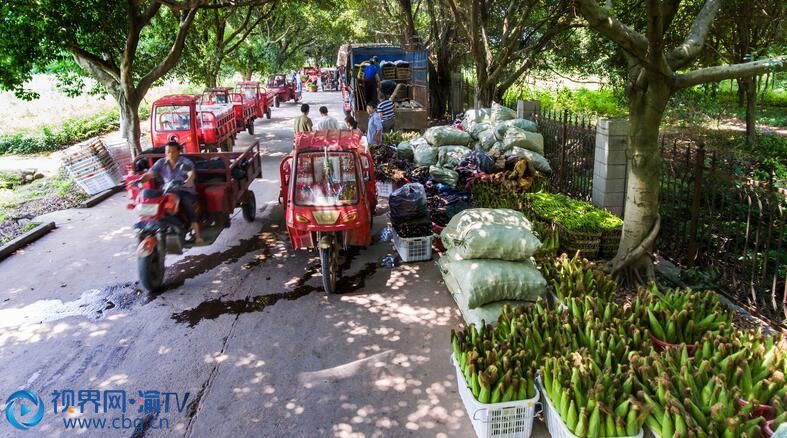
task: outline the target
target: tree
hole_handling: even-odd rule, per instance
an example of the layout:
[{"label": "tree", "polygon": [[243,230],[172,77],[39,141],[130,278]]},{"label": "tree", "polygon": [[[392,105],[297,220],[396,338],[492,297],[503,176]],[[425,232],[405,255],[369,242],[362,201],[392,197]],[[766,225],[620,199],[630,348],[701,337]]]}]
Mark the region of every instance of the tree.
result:
[{"label": "tree", "polygon": [[[42,0],[35,2],[4,2],[1,7],[3,24],[0,28],[0,48],[4,54],[0,69],[0,86],[26,96],[24,85],[30,78],[33,70],[67,54],[71,56],[84,73],[96,79],[120,105],[122,132],[134,154],[141,152],[140,135],[139,104],[151,86],[175,66],[182,52],[188,32],[199,9],[215,9],[229,6],[236,7],[265,3],[267,0],[250,0],[234,2],[226,5],[221,0],[128,0],[124,2],[99,0],[76,0],[65,2],[54,0]],[[158,27],[169,29],[164,32],[153,32]]]},{"label": "tree", "polygon": [[[741,63],[768,57],[773,47],[784,47],[786,37],[784,30],[785,9],[782,0],[722,0],[718,19],[714,23],[712,31],[718,49],[714,53],[722,60],[728,63]],[[747,78],[738,78],[739,91],[741,99],[741,103],[745,105],[746,132],[747,142],[752,145],[756,140],[756,111],[757,89],[754,75]]]},{"label": "tree", "polygon": [[493,99],[499,100],[508,88],[529,69],[534,65],[536,56],[546,50],[550,41],[562,32],[573,27],[570,0],[551,0],[546,2],[537,0],[444,0],[449,6],[456,24],[466,39],[475,68],[477,84],[477,98],[482,106],[488,106]]},{"label": "tree", "polygon": [[622,239],[616,256],[610,263],[609,268],[613,273],[636,283],[643,283],[643,273],[651,280],[655,276],[650,256],[660,225],[659,207],[660,157],[658,144],[659,126],[668,101],[675,91],[700,84],[756,75],[786,68],[782,60],[770,59],[737,64],[706,67],[684,72],[704,47],[707,34],[720,5],[720,0],[707,0],[694,17],[685,39],[670,49],[665,44],[677,16],[688,12],[680,9],[681,0],[646,0],[647,22],[644,35],[601,8],[595,0],[574,0],[579,12],[587,21],[588,25],[621,48],[625,54],[628,63],[627,92],[630,122],[628,137],[627,189]]},{"label": "tree", "polygon": [[242,8],[222,9],[218,8],[202,12],[195,20],[194,28],[189,37],[184,51],[183,58],[176,69],[180,73],[195,82],[203,84],[210,89],[217,86],[226,59],[235,55],[249,35],[259,26],[262,21],[270,17],[274,7],[272,3],[264,7],[250,6]]}]

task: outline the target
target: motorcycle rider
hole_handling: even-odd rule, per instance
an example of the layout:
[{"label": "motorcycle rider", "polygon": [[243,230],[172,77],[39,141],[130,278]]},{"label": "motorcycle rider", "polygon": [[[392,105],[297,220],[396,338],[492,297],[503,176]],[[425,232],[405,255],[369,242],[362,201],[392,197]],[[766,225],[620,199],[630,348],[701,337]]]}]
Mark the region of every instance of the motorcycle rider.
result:
[{"label": "motorcycle rider", "polygon": [[196,200],[196,191],[195,187],[196,175],[195,167],[192,161],[187,158],[180,155],[181,145],[175,141],[171,141],[166,144],[165,157],[160,159],[155,162],[148,172],[143,175],[140,181],[145,182],[156,177],[161,178],[165,184],[175,180],[183,181],[183,185],[179,187],[175,193],[179,198],[181,206],[187,217],[194,235],[194,243],[198,245],[204,243],[200,233],[200,229],[194,208],[194,204]]}]

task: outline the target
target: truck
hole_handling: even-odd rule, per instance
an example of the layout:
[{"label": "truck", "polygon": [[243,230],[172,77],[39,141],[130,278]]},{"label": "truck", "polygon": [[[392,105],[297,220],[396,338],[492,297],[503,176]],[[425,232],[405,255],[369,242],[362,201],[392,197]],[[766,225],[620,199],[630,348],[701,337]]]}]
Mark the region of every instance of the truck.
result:
[{"label": "truck", "polygon": [[205,90],[201,97],[200,103],[203,105],[230,105],[235,116],[237,133],[247,130],[250,135],[254,135],[254,121],[256,118],[256,110],[253,104],[250,100],[244,98],[243,94],[233,92],[230,88],[224,87],[218,87]]},{"label": "truck", "polygon": [[170,141],[176,141],[182,145],[185,153],[213,152],[218,150],[230,152],[233,148],[236,132],[236,120],[231,106],[225,105],[200,105],[198,96],[186,94],[165,96],[153,102],[151,110],[151,138],[153,149],[165,146]]},{"label": "truck", "polygon": [[354,117],[357,121],[360,129],[365,130],[368,123],[368,117],[363,89],[362,66],[374,56],[378,58],[381,79],[393,81],[401,92],[391,98],[395,105],[395,118],[394,129],[403,130],[421,130],[426,128],[429,108],[428,54],[425,50],[415,49],[406,49],[390,44],[346,44],[340,47],[337,59],[337,65],[344,104],[345,113]]},{"label": "truck", "polygon": [[243,81],[236,84],[235,92],[243,95],[246,100],[250,102],[255,109],[255,118],[264,118],[271,119],[271,106],[273,103],[274,93],[270,93],[266,90],[261,90],[260,83],[257,81]]}]

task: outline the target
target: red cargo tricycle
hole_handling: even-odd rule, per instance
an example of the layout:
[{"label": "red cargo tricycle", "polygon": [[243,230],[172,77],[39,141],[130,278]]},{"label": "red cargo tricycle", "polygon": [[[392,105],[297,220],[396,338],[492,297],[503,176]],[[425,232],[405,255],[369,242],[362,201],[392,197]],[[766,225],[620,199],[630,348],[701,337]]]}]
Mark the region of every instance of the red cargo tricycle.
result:
[{"label": "red cargo tricycle", "polygon": [[330,130],[296,134],[294,150],[280,162],[281,185],[281,200],[285,207],[285,220],[293,249],[319,249],[323,286],[327,293],[335,293],[339,267],[339,252],[353,246],[367,247],[371,242],[371,230],[377,199],[372,156],[361,143],[361,132],[357,130],[349,131]]},{"label": "red cargo tricycle", "polygon": [[286,102],[292,100],[295,104],[301,99],[301,92],[297,90],[295,83],[284,74],[276,74],[278,75],[271,76],[268,82],[267,91],[275,93],[274,103],[275,107],[279,107],[280,102]]},{"label": "red cargo tricycle", "polygon": [[[139,220],[134,226],[137,232],[137,261],[139,278],[142,285],[147,291],[154,291],[162,287],[165,271],[165,257],[167,253],[181,254],[183,250],[195,246],[194,242],[185,239],[190,225],[180,205],[180,199],[176,193],[184,182],[175,180],[162,186],[159,181],[151,180],[140,184],[141,177],[163,154],[144,153],[135,158],[132,169],[126,177],[126,187],[130,200],[127,207],[138,212]],[[196,187],[197,194],[195,208],[205,245],[212,244],[223,229],[230,226],[230,214],[237,208],[241,208],[244,219],[251,223],[256,217],[256,201],[254,193],[249,187],[254,180],[261,177],[260,142],[256,142],[243,152],[197,153],[184,153],[194,164],[197,176]]]}]

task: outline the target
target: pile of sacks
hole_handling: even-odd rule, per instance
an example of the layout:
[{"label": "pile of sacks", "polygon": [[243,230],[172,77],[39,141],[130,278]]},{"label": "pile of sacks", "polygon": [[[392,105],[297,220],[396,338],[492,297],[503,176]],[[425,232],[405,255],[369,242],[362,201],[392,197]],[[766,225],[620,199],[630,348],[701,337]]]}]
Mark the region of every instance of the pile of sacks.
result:
[{"label": "pile of sacks", "polygon": [[466,111],[462,123],[462,127],[471,137],[471,146],[478,150],[484,151],[493,157],[522,157],[531,162],[535,169],[543,173],[551,173],[551,168],[548,162],[544,157],[544,140],[542,135],[538,133],[536,123],[526,119],[517,119],[515,111],[494,102],[490,108]]},{"label": "pile of sacks", "polygon": [[[442,255],[438,263],[446,283],[463,313],[491,305],[498,310],[504,301],[533,301],[546,295],[546,281],[538,270],[531,257],[542,245],[532,231],[532,223],[520,212],[508,209],[467,209],[455,215],[443,230],[440,236],[447,252]],[[487,315],[487,321],[493,320],[492,315]]]}]

